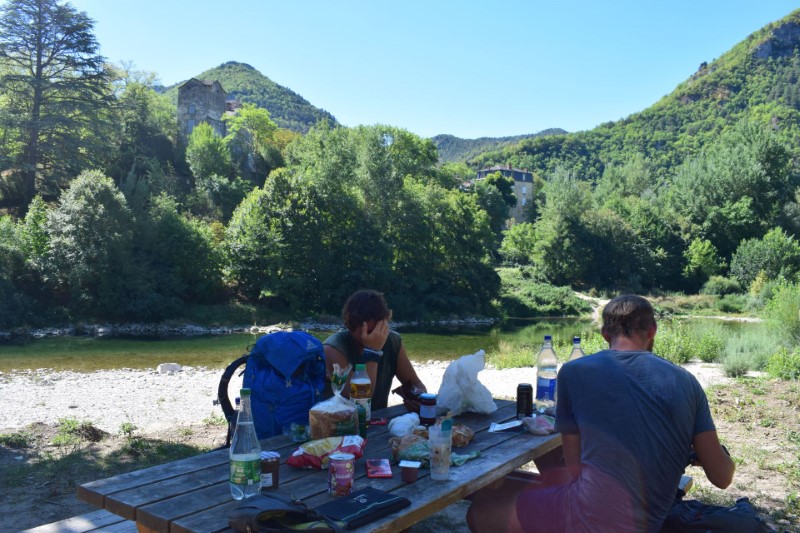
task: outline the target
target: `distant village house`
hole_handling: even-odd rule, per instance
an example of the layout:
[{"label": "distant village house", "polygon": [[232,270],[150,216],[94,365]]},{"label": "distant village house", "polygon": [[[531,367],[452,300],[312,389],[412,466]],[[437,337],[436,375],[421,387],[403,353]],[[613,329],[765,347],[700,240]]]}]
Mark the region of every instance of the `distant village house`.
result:
[{"label": "distant village house", "polygon": [[477,171],[477,180],[485,179],[489,175],[497,172],[506,177],[511,177],[514,181],[514,189],[517,199],[517,205],[510,210],[509,217],[514,219],[519,222],[525,220],[525,212],[533,200],[533,173],[526,169],[516,169],[509,166],[499,166],[481,169]]}]

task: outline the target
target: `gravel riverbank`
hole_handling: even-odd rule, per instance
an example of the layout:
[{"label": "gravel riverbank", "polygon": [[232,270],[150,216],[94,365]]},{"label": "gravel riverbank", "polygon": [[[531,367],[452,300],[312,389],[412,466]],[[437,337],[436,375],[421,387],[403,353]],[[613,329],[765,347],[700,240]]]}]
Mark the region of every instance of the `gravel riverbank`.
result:
[{"label": "gravel riverbank", "polygon": [[[121,424],[128,422],[135,424],[143,434],[198,423],[222,412],[219,406],[213,405],[222,369],[193,368],[185,367],[181,371],[160,373],[156,370],[133,370],[127,369],[81,373],[66,371],[55,372],[45,369],[0,373],[0,432],[16,431],[34,422],[55,423],[61,418],[72,417],[93,422],[100,429],[113,433],[118,432]],[[479,380],[497,397],[515,398],[517,383],[533,381],[533,368],[502,369],[487,368],[479,374]],[[421,379],[432,392],[438,390],[448,362],[431,361],[414,365]],[[687,366],[698,378],[703,386],[728,381],[718,365],[695,363]],[[390,405],[400,403],[398,396],[392,395]],[[230,391],[239,388],[232,381]]]}]

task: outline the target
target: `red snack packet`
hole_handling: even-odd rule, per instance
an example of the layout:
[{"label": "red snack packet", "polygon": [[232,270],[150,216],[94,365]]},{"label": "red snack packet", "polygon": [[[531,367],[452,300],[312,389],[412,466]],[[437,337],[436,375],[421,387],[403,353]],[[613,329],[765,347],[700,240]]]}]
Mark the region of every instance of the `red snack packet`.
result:
[{"label": "red snack packet", "polygon": [[381,459],[366,459],[366,467],[367,477],[372,478],[392,478],[392,473],[390,463],[388,459],[385,458]]},{"label": "red snack packet", "polygon": [[362,457],[366,440],[357,435],[348,435],[344,436],[330,437],[307,442],[299,446],[287,460],[287,464],[297,468],[311,468],[320,469],[327,468],[329,460],[329,456],[333,453],[345,452],[353,454],[355,459]]}]

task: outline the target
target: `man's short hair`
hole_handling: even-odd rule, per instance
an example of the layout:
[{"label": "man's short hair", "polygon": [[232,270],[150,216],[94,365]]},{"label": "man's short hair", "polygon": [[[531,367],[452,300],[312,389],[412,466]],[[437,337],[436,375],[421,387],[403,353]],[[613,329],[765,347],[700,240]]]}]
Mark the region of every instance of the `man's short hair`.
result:
[{"label": "man's short hair", "polygon": [[383,294],[373,290],[359,290],[351,295],[344,304],[342,311],[342,316],[345,326],[350,330],[355,330],[361,327],[363,322],[368,322],[372,320],[379,321],[390,317],[391,313],[385,300]]},{"label": "man's short hair", "polygon": [[635,295],[621,295],[611,300],[602,311],[603,324],[602,329],[603,333],[613,338],[621,336],[630,338],[637,333],[644,333],[656,325],[653,307],[645,298]]}]

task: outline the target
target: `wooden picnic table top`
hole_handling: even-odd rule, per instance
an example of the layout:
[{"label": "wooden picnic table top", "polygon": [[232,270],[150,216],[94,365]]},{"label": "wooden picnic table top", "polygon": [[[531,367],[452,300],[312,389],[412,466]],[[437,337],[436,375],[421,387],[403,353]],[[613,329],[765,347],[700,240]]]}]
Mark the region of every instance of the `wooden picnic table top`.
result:
[{"label": "wooden picnic table top", "polygon": [[[457,467],[451,467],[449,481],[431,481],[429,469],[421,469],[416,483],[406,484],[400,478],[400,469],[393,465],[393,478],[366,478],[365,458],[388,458],[391,454],[387,426],[369,426],[364,457],[356,461],[354,490],[368,486],[407,497],[412,505],[354,531],[401,531],[432,514],[484,487],[523,465],[561,447],[561,435],[536,436],[518,431],[488,432],[491,422],[504,422],[515,419],[516,405],[508,400],[496,400],[498,409],[490,414],[467,413],[455,418],[456,422],[465,424],[475,431],[475,438],[467,447],[453,449],[457,454],[480,450],[480,456]],[[232,531],[227,524],[227,511],[239,503],[232,499],[228,482],[229,472],[228,449],[221,449],[192,457],[84,484],[78,487],[79,499],[136,522],[139,530],[175,533],[211,533]],[[276,451],[281,455],[278,492],[301,499],[311,508],[335,499],[327,493],[328,471],[297,469],[286,464],[286,460],[298,446],[285,435],[261,440],[262,449]],[[375,417],[393,418],[405,413],[402,405],[373,412]]]}]

